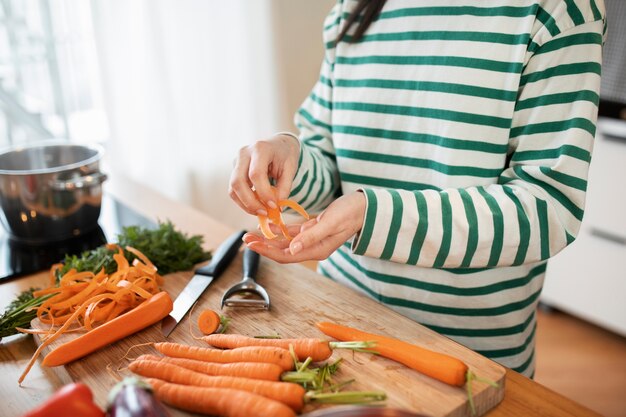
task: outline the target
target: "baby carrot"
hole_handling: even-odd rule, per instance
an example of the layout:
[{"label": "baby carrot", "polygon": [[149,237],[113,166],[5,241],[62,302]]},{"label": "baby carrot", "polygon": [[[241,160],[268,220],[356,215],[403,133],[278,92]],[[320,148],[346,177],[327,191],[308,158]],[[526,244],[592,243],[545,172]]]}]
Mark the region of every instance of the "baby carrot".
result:
[{"label": "baby carrot", "polygon": [[177,408],[196,413],[214,415],[224,417],[296,417],[295,412],[287,406],[277,401],[250,392],[226,388],[215,388],[188,386],[169,383],[155,379],[148,379],[148,383],[152,386],[157,397],[165,403]]},{"label": "baby carrot", "polygon": [[206,335],[209,335],[216,332],[220,326],[221,322],[221,319],[219,314],[213,310],[207,309],[202,311],[198,318],[198,326],[201,332]]},{"label": "baby carrot", "polygon": [[141,304],[126,313],[119,316],[68,342],[64,343],[47,354],[42,362],[43,366],[57,366],[65,364],[82,357],[94,351],[110,344],[147,327],[157,322],[166,316],[172,310],[173,304],[167,292],[162,291],[152,296]]},{"label": "baby carrot", "polygon": [[129,369],[134,373],[144,377],[155,378],[177,384],[205,387],[230,388],[252,392],[283,403],[287,405],[296,411],[301,411],[304,405],[304,396],[306,392],[303,387],[295,383],[259,380],[255,379],[225,376],[210,376],[171,364],[145,360],[135,360],[129,364]]},{"label": "baby carrot", "polygon": [[294,363],[288,350],[282,348],[266,346],[244,347],[234,349],[224,350],[213,349],[168,342],[154,343],[155,348],[161,353],[170,357],[183,358],[201,360],[209,362],[225,363],[240,362],[264,362],[277,364],[284,370],[293,370]]},{"label": "baby carrot", "polygon": [[467,381],[469,368],[463,361],[448,355],[430,350],[389,337],[368,333],[349,327],[327,322],[320,322],[315,325],[326,335],[342,341],[371,340],[376,342],[375,351],[385,357],[396,361],[422,373],[445,383],[456,386],[463,386]]},{"label": "baby carrot", "polygon": [[268,339],[264,338],[256,338],[235,334],[213,334],[200,338],[210,345],[214,347],[229,349],[247,346],[272,346],[287,349],[293,348],[298,360],[303,361],[310,357],[312,362],[318,362],[326,360],[331,356],[334,349],[340,348],[344,349],[361,350],[372,346],[373,342],[362,342],[358,341],[344,342],[332,342],[325,340],[314,338]]},{"label": "baby carrot", "polygon": [[253,362],[217,363],[206,362],[197,360],[181,358],[171,358],[166,356],[146,355],[141,355],[135,360],[147,360],[176,365],[187,369],[209,375],[214,375],[231,376],[274,381],[279,381],[283,370],[279,365],[273,363]]}]

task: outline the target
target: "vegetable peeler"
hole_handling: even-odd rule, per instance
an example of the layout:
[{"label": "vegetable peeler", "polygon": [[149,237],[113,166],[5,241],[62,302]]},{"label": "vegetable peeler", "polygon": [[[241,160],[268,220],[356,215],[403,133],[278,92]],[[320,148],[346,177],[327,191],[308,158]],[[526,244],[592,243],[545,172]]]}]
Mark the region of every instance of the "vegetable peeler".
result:
[{"label": "vegetable peeler", "polygon": [[270,298],[265,288],[258,284],[255,280],[261,255],[245,247],[243,255],[243,280],[225,291],[221,301],[221,309],[225,306],[232,307],[248,307],[269,310],[270,306]]}]

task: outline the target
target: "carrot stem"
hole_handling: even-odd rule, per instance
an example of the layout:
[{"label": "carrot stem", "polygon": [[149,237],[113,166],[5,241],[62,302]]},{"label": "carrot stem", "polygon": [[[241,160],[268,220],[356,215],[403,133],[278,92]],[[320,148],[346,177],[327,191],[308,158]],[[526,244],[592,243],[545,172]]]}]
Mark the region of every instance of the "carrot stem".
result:
[{"label": "carrot stem", "polygon": [[326,393],[318,393],[311,391],[305,394],[305,401],[329,404],[362,404],[374,402],[385,401],[387,397],[385,392],[380,391],[350,391]]},{"label": "carrot stem", "polygon": [[376,341],[349,341],[335,342],[333,341],[328,343],[331,349],[346,349],[353,350],[359,352],[378,354],[375,350],[370,350],[369,348],[375,347],[377,343]]},{"label": "carrot stem", "polygon": [[311,357],[309,357],[303,362],[302,363],[298,369],[298,371],[302,371],[306,370],[308,366],[312,361]]},{"label": "carrot stem", "polygon": [[482,382],[499,389],[499,384],[496,382],[483,377],[478,377],[475,373],[468,369],[466,376],[466,386],[468,401],[472,415],[476,415],[475,405],[473,397],[473,391],[472,386],[474,381]]}]

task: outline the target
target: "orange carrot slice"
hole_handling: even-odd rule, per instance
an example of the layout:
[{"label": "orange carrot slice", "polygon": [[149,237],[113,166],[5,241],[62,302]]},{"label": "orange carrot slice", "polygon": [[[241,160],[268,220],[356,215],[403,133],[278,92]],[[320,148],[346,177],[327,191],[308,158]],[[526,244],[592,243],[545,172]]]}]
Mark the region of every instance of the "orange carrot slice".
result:
[{"label": "orange carrot slice", "polygon": [[198,326],[200,330],[203,334],[208,335],[215,333],[218,329],[220,327],[221,321],[219,314],[214,311],[215,310],[207,309],[202,311],[198,318]]}]

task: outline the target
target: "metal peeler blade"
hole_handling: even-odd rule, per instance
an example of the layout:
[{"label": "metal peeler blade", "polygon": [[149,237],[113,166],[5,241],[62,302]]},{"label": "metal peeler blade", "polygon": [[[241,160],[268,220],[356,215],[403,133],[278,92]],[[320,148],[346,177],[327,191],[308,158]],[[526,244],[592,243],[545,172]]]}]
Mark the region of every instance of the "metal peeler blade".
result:
[{"label": "metal peeler blade", "polygon": [[246,248],[243,255],[243,280],[226,290],[222,297],[221,304],[222,310],[225,306],[232,307],[239,307],[256,308],[269,310],[270,306],[270,298],[265,288],[258,284],[255,280],[255,278],[260,260],[260,255],[250,249]]}]

